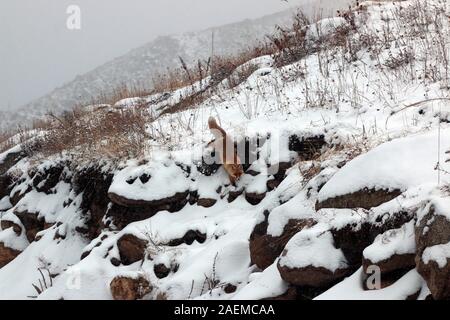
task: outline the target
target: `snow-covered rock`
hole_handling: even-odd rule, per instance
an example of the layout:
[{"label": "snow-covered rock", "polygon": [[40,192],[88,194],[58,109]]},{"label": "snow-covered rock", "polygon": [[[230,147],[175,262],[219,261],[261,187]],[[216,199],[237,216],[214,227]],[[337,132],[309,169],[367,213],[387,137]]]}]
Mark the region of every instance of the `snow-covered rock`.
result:
[{"label": "snow-covered rock", "polygon": [[450,297],[450,285],[449,281],[450,269],[450,253],[449,249],[450,237],[450,228],[449,199],[440,192],[437,195],[433,196],[429,203],[424,206],[419,214],[415,232],[417,249],[416,262],[418,271],[426,281],[429,289],[432,295],[435,299],[445,299]]},{"label": "snow-covered rock", "polygon": [[277,265],[281,276],[287,282],[297,286],[316,287],[326,287],[346,276],[349,272],[348,265],[344,255],[340,249],[335,248],[332,234],[326,224],[319,223],[312,227],[304,229],[297,233],[287,244],[283,252]]},{"label": "snow-covered rock", "polygon": [[[375,207],[396,197],[402,192],[420,185],[436,183],[438,173],[435,169],[437,164],[436,152],[440,143],[442,150],[450,150],[450,129],[445,129],[441,133],[437,130],[394,140],[383,144],[349,162],[327,182],[318,195],[318,208],[328,207],[339,208],[350,208],[359,207],[368,208]],[[443,170],[450,169],[446,162],[440,164]]]}]

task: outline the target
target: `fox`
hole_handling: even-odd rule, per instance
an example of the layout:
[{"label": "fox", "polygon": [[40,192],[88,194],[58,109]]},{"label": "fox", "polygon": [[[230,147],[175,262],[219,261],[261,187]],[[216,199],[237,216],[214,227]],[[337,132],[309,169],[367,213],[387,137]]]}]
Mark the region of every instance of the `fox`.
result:
[{"label": "fox", "polygon": [[219,153],[220,159],[224,168],[228,175],[231,183],[234,185],[237,180],[244,174],[243,167],[240,159],[235,149],[233,141],[229,137],[224,129],[218,125],[214,117],[209,117],[208,121],[208,125],[210,130],[216,139],[212,143],[215,149]]}]

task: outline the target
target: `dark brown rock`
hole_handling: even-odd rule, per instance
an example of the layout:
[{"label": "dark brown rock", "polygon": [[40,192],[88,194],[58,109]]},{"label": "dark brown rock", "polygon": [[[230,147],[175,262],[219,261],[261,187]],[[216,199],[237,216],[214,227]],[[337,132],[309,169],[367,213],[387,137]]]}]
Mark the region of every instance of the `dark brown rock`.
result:
[{"label": "dark brown rock", "polygon": [[190,230],[185,233],[183,237],[175,239],[170,240],[167,245],[170,246],[178,246],[184,243],[185,244],[191,245],[194,241],[201,243],[205,242],[207,235],[197,230]]},{"label": "dark brown rock", "polygon": [[86,251],[82,252],[81,257],[80,255],[80,260],[82,260],[88,256],[89,256],[89,255],[91,252],[91,250]]},{"label": "dark brown rock", "polygon": [[298,232],[304,228],[313,226],[316,222],[312,219],[290,220],[284,227],[282,235],[278,237],[273,237],[267,234],[268,218],[268,212],[265,212],[265,220],[256,226],[250,236],[250,240],[249,244],[250,250],[251,262],[257,265],[260,269],[264,269],[271,265],[282,252],[288,241]]},{"label": "dark brown rock", "polygon": [[47,194],[51,194],[51,189],[55,187],[59,182],[64,180],[63,173],[65,166],[64,162],[59,164],[51,167],[42,171],[39,171],[34,174],[32,183],[34,187],[38,192],[42,192]]},{"label": "dark brown rock", "polygon": [[372,265],[375,265],[379,267],[382,274],[390,273],[394,271],[403,270],[407,271],[413,269],[415,266],[415,254],[394,254],[394,255],[384,260],[375,263],[367,259],[363,258],[363,269],[367,274],[367,268]]},{"label": "dark brown rock", "polygon": [[269,174],[273,174],[273,178],[268,180],[266,183],[267,191],[271,191],[277,188],[285,178],[286,176],[286,171],[293,166],[291,162],[281,162],[277,164],[269,166],[268,170]]},{"label": "dark brown rock", "polygon": [[450,242],[450,221],[446,217],[442,215],[436,214],[433,206],[431,206],[426,214],[422,218],[418,223],[415,229],[415,233],[416,245],[418,255],[421,255],[426,248],[436,245],[443,244]]},{"label": "dark brown rock", "polygon": [[30,213],[26,211],[22,212],[14,212],[17,217],[18,217],[25,229],[26,235],[29,242],[33,242],[35,239],[37,233],[45,229],[45,221],[43,218],[39,218],[37,213]]},{"label": "dark brown rock", "polygon": [[426,264],[418,257],[416,261],[417,263],[417,270],[419,273],[425,280],[434,300],[450,300],[450,258],[447,257],[446,265],[442,268],[434,261],[430,261]]},{"label": "dark brown rock", "polygon": [[185,192],[177,193],[173,196],[161,199],[149,201],[145,200],[128,199],[124,197],[111,192],[107,194],[112,202],[121,206],[132,208],[136,207],[153,209],[158,211],[167,210],[173,212],[180,210],[186,204],[189,193],[188,191]]},{"label": "dark brown rock", "polygon": [[32,189],[31,185],[30,187],[29,185],[26,190],[22,192],[20,190],[16,192],[10,196],[10,204],[11,202],[12,206],[16,206],[20,201],[20,200],[24,198],[26,194],[30,192]]},{"label": "dark brown rock", "polygon": [[392,285],[395,283],[407,273],[411,269],[398,269],[387,273],[383,273],[383,271],[380,275],[380,286],[376,288],[368,288],[367,285],[367,281],[368,277],[372,274],[366,274],[365,278],[362,282],[364,290],[374,290],[383,289]]},{"label": "dark brown rock", "polygon": [[275,189],[280,185],[281,181],[280,181],[276,179],[271,179],[266,182],[266,186],[269,191],[271,191]]},{"label": "dark brown rock", "polygon": [[5,174],[1,175],[0,176],[0,199],[1,199],[6,196],[9,196],[11,189],[10,191],[10,187],[13,182],[12,178],[8,175]]},{"label": "dark brown rock", "polygon": [[221,165],[220,158],[219,160],[218,154],[217,154],[213,151],[204,154],[201,160],[196,163],[196,167],[199,172],[206,176],[210,176],[216,172],[217,172]]},{"label": "dark brown rock", "polygon": [[241,190],[233,190],[229,191],[228,198],[229,199],[227,199],[229,203],[233,202],[236,199],[241,195],[244,193],[244,189],[239,189]]},{"label": "dark brown rock", "polygon": [[450,299],[450,257],[447,257],[446,265],[441,268],[436,262],[432,260],[427,263],[423,261],[422,256],[425,249],[433,246],[446,244],[450,242],[450,222],[444,215],[436,214],[434,206],[431,205],[426,213],[419,222],[415,230],[417,254],[415,259],[417,270],[424,279],[432,295],[434,300],[446,299]]},{"label": "dark brown rock", "polygon": [[171,271],[169,267],[168,267],[163,264],[158,264],[154,265],[154,272],[157,278],[161,279],[167,277]]},{"label": "dark brown rock", "polygon": [[412,295],[407,296],[405,300],[408,301],[412,301],[417,300],[420,295],[421,290],[419,289],[416,293],[410,294]]},{"label": "dark brown rock", "polygon": [[253,170],[248,170],[244,172],[246,173],[244,174],[248,174],[252,176],[256,176],[260,174],[260,172]]},{"label": "dark brown rock", "polygon": [[147,246],[148,242],[137,237],[131,234],[125,234],[117,241],[120,257],[121,262],[125,265],[129,265],[136,262],[144,259],[145,253]]},{"label": "dark brown rock", "polygon": [[135,279],[122,276],[118,276],[113,279],[110,284],[110,289],[114,300],[135,300],[142,299],[146,294],[150,293],[153,289],[148,280],[141,276]]},{"label": "dark brown rock", "polygon": [[333,272],[323,267],[319,267],[309,266],[301,268],[291,268],[278,264],[277,266],[280,273],[281,278],[287,282],[294,285],[299,286],[304,286],[320,288],[322,287],[326,287],[335,282],[342,279],[350,273],[350,269],[338,269]]},{"label": "dark brown rock", "polygon": [[19,237],[20,233],[21,235],[22,229],[20,226],[13,222],[8,220],[1,220],[0,225],[1,229],[4,230],[8,229],[9,228],[13,228],[13,230]]},{"label": "dark brown rock", "polygon": [[216,199],[205,198],[201,198],[197,200],[197,205],[207,208],[211,207],[215,205],[217,201]]},{"label": "dark brown rock", "polygon": [[108,210],[108,216],[112,217],[115,225],[118,229],[122,229],[130,223],[147,219],[156,214],[157,212],[166,210],[170,212],[176,212],[182,209],[187,203],[189,199],[189,192],[188,191],[181,193],[176,193],[174,196],[158,200],[151,201],[137,200],[130,200],[110,192],[108,196],[113,203],[112,207]]},{"label": "dark brown rock", "polygon": [[224,288],[224,292],[228,294],[234,293],[237,289],[238,288],[234,285],[229,283],[227,284],[226,284]]},{"label": "dark brown rock", "polygon": [[188,199],[188,203],[191,205],[195,205],[193,204],[197,203],[199,197],[198,195],[198,191],[194,190],[196,191],[190,191],[189,194]]},{"label": "dark brown rock", "polygon": [[339,229],[333,228],[330,230],[333,236],[335,247],[342,250],[345,257],[350,266],[355,269],[359,267],[362,263],[364,249],[371,244],[372,244],[376,236],[388,230],[400,228],[403,225],[413,219],[415,212],[414,210],[410,211],[402,211],[392,214],[381,215],[374,221],[365,220],[358,224],[350,224],[343,226]]},{"label": "dark brown rock", "polygon": [[327,144],[325,140],[324,135],[320,135],[311,137],[301,137],[297,135],[293,135],[289,137],[289,150],[297,152],[301,160],[304,161],[313,160],[320,156],[322,148]]},{"label": "dark brown rock", "polygon": [[246,201],[253,205],[257,205],[258,204],[265,198],[266,194],[265,192],[261,194],[255,193],[247,193],[246,191],[245,195]]},{"label": "dark brown rock", "polygon": [[400,190],[377,190],[365,188],[356,192],[327,199],[321,202],[317,202],[315,206],[315,210],[319,210],[323,208],[361,208],[368,209],[376,207],[397,197],[402,193]]},{"label": "dark brown rock", "polygon": [[121,264],[120,260],[114,257],[113,256],[110,260],[111,264],[117,267],[118,266]]},{"label": "dark brown rock", "polygon": [[104,227],[103,223],[103,219],[108,209],[110,202],[107,196],[109,188],[112,182],[113,174],[108,174],[104,173],[101,167],[95,166],[83,169],[79,172],[75,173],[72,184],[77,195],[82,193],[82,201],[80,206],[83,211],[83,214],[85,218],[85,228],[78,229],[81,231],[82,229],[86,230],[85,235],[92,240],[96,238]]},{"label": "dark brown rock", "polygon": [[0,268],[4,267],[6,265],[17,257],[21,252],[17,250],[7,247],[1,242],[0,243]]}]

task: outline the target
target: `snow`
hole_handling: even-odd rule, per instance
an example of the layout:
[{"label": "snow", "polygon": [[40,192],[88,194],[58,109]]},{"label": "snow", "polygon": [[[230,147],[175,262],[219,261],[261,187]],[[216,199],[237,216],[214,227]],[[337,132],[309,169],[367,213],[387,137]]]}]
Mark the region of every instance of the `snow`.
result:
[{"label": "snow", "polygon": [[364,290],[362,284],[364,273],[361,267],[352,275],[315,298],[315,300],[404,300],[408,297],[418,292],[421,288],[423,284],[423,280],[416,270],[414,269],[410,271],[392,285],[383,289],[375,290]]},{"label": "snow", "polygon": [[339,269],[343,269],[347,267],[347,262],[341,250],[334,247],[334,241],[331,232],[327,229],[329,228],[326,224],[318,223],[312,227],[301,230],[291,238],[285,248],[285,253],[283,253],[280,259],[280,265],[290,268],[300,268],[309,266],[325,268],[333,272]]},{"label": "snow", "polygon": [[363,252],[364,258],[369,259],[373,264],[387,259],[394,255],[414,254],[416,249],[414,232],[415,222],[416,221],[412,220],[399,229],[389,230],[382,234],[377,236],[373,244],[366,248]]},{"label": "snow", "polygon": [[50,223],[55,222],[57,214],[63,209],[65,201],[71,196],[71,187],[68,183],[61,181],[54,188],[54,193],[48,194],[44,194],[35,190],[33,190],[25,195],[18,203],[15,208],[18,212],[23,212],[34,213],[38,214],[38,217],[45,217],[46,221]]},{"label": "snow", "polygon": [[237,300],[258,300],[266,298],[271,298],[276,297],[285,293],[288,289],[288,285],[281,277],[277,268],[278,258],[274,263],[263,271],[258,273],[253,273],[252,276],[253,279],[236,294],[231,298]]},{"label": "snow", "polygon": [[450,220],[450,200],[443,192],[439,190],[439,191],[434,190],[435,192],[430,195],[428,205],[418,214],[419,222],[423,217],[423,215],[427,213],[430,207],[432,206],[436,215],[439,215],[447,218],[447,220]]},{"label": "snow", "polygon": [[424,251],[422,255],[422,259],[425,264],[427,264],[431,262],[429,261],[434,261],[438,264],[439,268],[444,268],[447,264],[450,257],[450,241],[449,243],[431,246],[432,247],[427,247]]},{"label": "snow", "polygon": [[4,211],[12,207],[12,203],[11,205],[9,197],[6,196],[1,199],[0,200],[0,211]]},{"label": "snow", "polygon": [[[189,179],[187,179],[182,169],[169,159],[165,159],[162,161],[155,161],[145,165],[132,164],[117,172],[110,187],[109,192],[113,193],[131,200],[143,200],[148,201],[159,200],[164,198],[173,196],[177,193],[189,190]],[[143,183],[140,177],[145,174],[151,177],[147,183]],[[126,181],[132,182],[131,184]]]},{"label": "snow", "polygon": [[348,226],[352,226],[355,231],[361,227],[361,223],[367,220],[369,214],[367,210],[361,209],[322,209],[318,211],[320,213],[321,221],[325,222],[331,227],[336,230],[339,230],[343,228]]},{"label": "snow", "polygon": [[0,243],[3,243],[6,247],[19,251],[23,251],[28,245],[29,244],[27,239],[23,233],[19,236],[17,236],[13,230],[13,228],[8,228],[8,229],[1,231],[0,232]]},{"label": "snow", "polygon": [[224,185],[229,183],[229,179],[227,174],[225,170],[221,167],[214,175],[208,176],[198,175],[195,182],[190,185],[190,190],[197,190],[198,194],[200,198],[219,199],[221,195],[217,193],[216,190]]},{"label": "snow", "polygon": [[[57,242],[53,241],[53,233],[49,232],[40,241],[31,243],[22,253],[10,263],[1,269],[0,278],[0,299],[24,299],[37,294],[30,284],[37,284],[41,278],[37,268],[47,267],[52,274],[59,274],[69,265],[77,263],[81,254],[81,250],[85,243],[79,236],[69,234],[65,241]],[[51,266],[46,263],[51,261]]]}]

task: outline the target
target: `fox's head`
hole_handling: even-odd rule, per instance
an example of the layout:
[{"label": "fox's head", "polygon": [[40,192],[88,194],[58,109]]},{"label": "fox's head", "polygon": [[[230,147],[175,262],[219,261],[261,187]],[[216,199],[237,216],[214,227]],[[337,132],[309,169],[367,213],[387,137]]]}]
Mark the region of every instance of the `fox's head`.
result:
[{"label": "fox's head", "polygon": [[229,167],[229,173],[232,184],[233,183],[236,181],[244,174],[243,169],[241,164],[230,164]]}]

